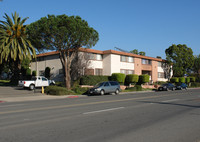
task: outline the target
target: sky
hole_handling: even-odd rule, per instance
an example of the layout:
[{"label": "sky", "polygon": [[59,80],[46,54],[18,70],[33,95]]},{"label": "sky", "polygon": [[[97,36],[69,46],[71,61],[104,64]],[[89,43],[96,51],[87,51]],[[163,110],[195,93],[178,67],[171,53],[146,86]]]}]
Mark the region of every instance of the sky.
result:
[{"label": "sky", "polygon": [[192,49],[195,55],[200,55],[200,0],[0,0],[0,20],[4,20],[3,16],[6,14],[10,15],[16,11],[21,18],[30,17],[25,24],[29,24],[38,20],[48,15],[60,15],[65,14],[69,16],[76,15],[87,21],[89,25],[95,29],[99,34],[99,42],[91,49],[102,50],[118,50],[114,48],[117,47],[126,51],[130,51],[136,49],[139,51],[144,51],[147,56],[153,57],[160,56],[165,60],[165,49],[169,48],[172,44],[185,44]]}]

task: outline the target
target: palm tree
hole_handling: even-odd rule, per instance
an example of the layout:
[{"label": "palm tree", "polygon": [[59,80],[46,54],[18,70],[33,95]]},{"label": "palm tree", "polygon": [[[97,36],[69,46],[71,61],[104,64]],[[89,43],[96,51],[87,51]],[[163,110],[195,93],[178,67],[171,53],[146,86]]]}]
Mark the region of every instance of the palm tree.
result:
[{"label": "palm tree", "polygon": [[24,23],[28,18],[28,17],[21,20],[21,17],[15,12],[16,13],[12,14],[12,20],[6,13],[4,17],[6,21],[0,21],[0,63],[4,62],[13,63],[14,63],[14,67],[13,71],[14,75],[14,80],[18,81],[19,77],[19,73],[21,61],[25,59],[26,58],[32,59],[32,57],[35,58],[36,54],[35,49],[32,45],[30,41],[28,40],[28,36],[26,32],[26,25],[23,25]]}]

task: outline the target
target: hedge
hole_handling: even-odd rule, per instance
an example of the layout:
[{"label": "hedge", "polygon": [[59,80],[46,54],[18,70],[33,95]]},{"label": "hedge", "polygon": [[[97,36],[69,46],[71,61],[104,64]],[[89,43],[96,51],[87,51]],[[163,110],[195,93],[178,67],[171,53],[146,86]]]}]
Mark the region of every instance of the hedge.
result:
[{"label": "hedge", "polygon": [[143,84],[149,82],[149,80],[150,76],[146,74],[142,75],[140,75],[139,78],[138,84]]},{"label": "hedge", "polygon": [[181,83],[185,83],[185,77],[179,77],[179,82]]},{"label": "hedge", "polygon": [[190,83],[190,77],[186,77],[188,78],[185,78],[185,82],[188,83]]},{"label": "hedge", "polygon": [[133,87],[127,88],[124,90],[135,91],[142,91],[142,86],[140,85],[136,85]]},{"label": "hedge", "polygon": [[69,90],[67,90],[67,88],[56,86],[49,86],[45,88],[45,93],[51,95],[71,95],[75,94],[73,91]]},{"label": "hedge", "polygon": [[194,77],[190,77],[190,82],[195,82],[196,78]]},{"label": "hedge", "polygon": [[171,83],[178,83],[179,82],[179,78],[177,77],[172,77],[170,80]]},{"label": "hedge", "polygon": [[80,85],[95,85],[100,82],[108,81],[110,76],[100,76],[88,75],[84,75],[86,76],[82,76],[80,79]]},{"label": "hedge", "polygon": [[139,79],[139,76],[135,74],[128,74],[130,75],[126,75],[125,82],[126,85],[129,85],[131,83],[137,83]]},{"label": "hedge", "polygon": [[120,83],[121,84],[123,84],[125,80],[126,75],[122,73],[112,73],[111,78],[112,81],[116,81]]},{"label": "hedge", "polygon": [[36,71],[34,71],[36,70],[32,71],[32,76],[36,76]]}]

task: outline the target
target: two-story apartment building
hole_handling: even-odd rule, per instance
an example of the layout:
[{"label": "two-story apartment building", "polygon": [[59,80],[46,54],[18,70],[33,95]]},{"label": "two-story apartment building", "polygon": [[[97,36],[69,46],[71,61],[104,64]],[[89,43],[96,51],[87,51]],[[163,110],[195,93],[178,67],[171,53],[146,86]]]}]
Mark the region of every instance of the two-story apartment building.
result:
[{"label": "two-story apartment building", "polygon": [[[82,48],[80,48],[79,51],[79,55],[87,54],[89,62],[88,66],[85,68],[83,68],[82,74],[84,75],[88,74],[93,75],[110,75],[113,73],[135,74],[141,75],[142,74],[148,74],[150,75],[150,79],[154,82],[159,81],[167,81],[167,78],[165,76],[165,72],[162,63],[166,61],[156,58],[138,55],[119,51],[111,50],[102,51],[98,50]],[[56,51],[52,51],[54,52],[50,52],[37,55],[37,61],[32,62],[31,65],[31,71],[35,70],[37,71],[37,75],[41,75],[43,74],[46,67],[50,67],[51,69],[52,79],[59,81],[63,80],[63,73],[62,66],[60,61],[58,52]],[[86,59],[82,59],[83,62]]]}]

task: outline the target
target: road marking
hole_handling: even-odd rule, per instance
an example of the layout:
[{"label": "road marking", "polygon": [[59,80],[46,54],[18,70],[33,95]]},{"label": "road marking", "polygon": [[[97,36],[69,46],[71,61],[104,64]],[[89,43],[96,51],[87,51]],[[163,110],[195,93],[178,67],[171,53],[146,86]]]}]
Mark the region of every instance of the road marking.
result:
[{"label": "road marking", "polygon": [[173,99],[171,100],[166,100],[161,102],[174,102],[179,100],[181,99]]},{"label": "road marking", "polygon": [[17,113],[23,112],[38,111],[46,110],[57,109],[66,108],[79,106],[92,105],[98,104],[111,103],[119,102],[132,101],[141,99],[145,99],[156,98],[167,96],[171,96],[169,95],[163,95],[161,96],[154,96],[144,97],[134,98],[122,99],[118,100],[104,101],[94,102],[86,103],[78,104],[66,105],[56,106],[52,106],[40,108],[36,108],[24,109],[9,111],[4,112],[0,112],[0,114],[4,114]]},{"label": "road marking", "polygon": [[124,107],[117,107],[119,108],[114,108],[101,110],[88,112],[82,113],[84,114],[88,114],[97,113],[111,111],[121,109],[126,108]]}]

